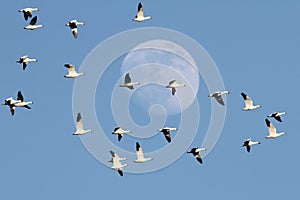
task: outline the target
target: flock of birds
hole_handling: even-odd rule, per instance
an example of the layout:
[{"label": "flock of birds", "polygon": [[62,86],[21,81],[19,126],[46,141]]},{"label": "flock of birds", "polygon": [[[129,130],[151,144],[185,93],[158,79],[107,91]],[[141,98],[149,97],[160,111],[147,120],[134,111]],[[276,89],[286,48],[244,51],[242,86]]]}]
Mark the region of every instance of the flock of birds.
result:
[{"label": "flock of birds", "polygon": [[[29,109],[31,109],[30,105],[34,103],[31,101],[25,101],[21,91],[18,91],[16,100],[12,97],[6,99],[2,105],[8,106],[12,116],[15,114],[15,109],[18,107],[23,107]],[[285,132],[278,133],[274,125],[270,122],[268,118],[273,118],[278,121],[282,122],[281,116],[286,114],[286,112],[274,112],[265,119],[269,134],[264,138],[277,138],[285,134]],[[33,17],[33,13],[40,10],[37,8],[25,8],[18,11],[22,12],[26,21],[30,18],[32,18],[29,23],[24,29],[29,30],[33,30],[44,27],[43,25],[37,24],[37,16]],[[109,162],[113,163],[111,169],[117,170],[120,175],[123,176],[123,167],[129,166],[127,164],[123,164],[120,162],[128,159],[122,158],[110,149],[110,153],[112,158]],[[76,130],[72,135],[83,135],[92,132],[92,129],[85,130],[83,124],[81,113],[78,113],[76,120]],[[248,112],[262,107],[259,105],[254,105],[252,100],[249,96],[242,92],[241,94],[245,103],[245,107],[241,109]],[[143,152],[141,145],[136,141],[136,153],[137,159],[133,161],[136,163],[143,163],[151,160],[154,158],[145,158]],[[71,30],[74,38],[78,39],[78,25],[86,25],[82,22],[78,22],[77,20],[71,20],[66,24]],[[63,77],[68,78],[76,78],[85,74],[83,73],[78,73],[76,70],[74,65],[68,63],[64,65],[68,70],[68,74]],[[225,106],[222,96],[231,93],[228,91],[216,91],[207,96],[214,99],[221,105]],[[142,4],[138,3],[138,12],[133,21],[140,22],[151,19],[151,16],[144,16],[144,10]],[[128,88],[133,90],[135,86],[140,85],[140,82],[133,82],[128,72],[125,76],[124,83],[118,86]],[[187,152],[188,153],[192,154],[199,163],[203,163],[200,152],[207,149],[204,147],[194,147]],[[172,80],[164,87],[171,89],[172,95],[175,95],[178,88],[185,87],[185,84],[177,83],[176,80]],[[28,55],[24,55],[15,62],[22,64],[24,71],[30,62],[38,62],[38,60],[33,58],[29,58]],[[157,130],[162,133],[169,144],[171,141],[171,131],[176,131],[178,128],[166,127]],[[131,130],[123,130],[120,125],[113,130],[112,134],[118,135],[118,141],[120,142],[124,134],[130,134]],[[261,143],[257,141],[253,141],[249,138],[243,142],[242,147],[245,147],[248,152],[250,152],[251,147]]]}]

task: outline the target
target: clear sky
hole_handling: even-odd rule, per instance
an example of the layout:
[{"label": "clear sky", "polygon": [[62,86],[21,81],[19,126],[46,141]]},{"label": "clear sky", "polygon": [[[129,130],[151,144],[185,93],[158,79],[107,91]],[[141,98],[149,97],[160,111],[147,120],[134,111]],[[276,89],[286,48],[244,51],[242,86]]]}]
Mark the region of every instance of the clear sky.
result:
[{"label": "clear sky", "polygon": [[[300,121],[298,104],[300,100],[298,89],[300,71],[299,67],[300,37],[300,2],[292,1],[214,1],[142,1],[146,15],[151,15],[153,19],[142,23],[133,22],[138,1],[62,1],[58,2],[33,0],[24,2],[14,1],[1,1],[1,69],[0,78],[1,84],[0,101],[12,96],[16,98],[17,91],[21,90],[25,98],[34,102],[31,110],[21,108],[16,110],[15,116],[10,116],[9,109],[3,106],[0,110],[0,156],[1,160],[0,175],[1,199],[51,200],[56,199],[125,199],[141,197],[146,200],[155,198],[192,199],[241,199],[266,198],[271,199],[298,198],[300,171],[300,163],[297,149],[300,137],[297,125]],[[151,173],[137,174],[127,173],[122,177],[95,159],[85,148],[78,137],[72,135],[75,129],[72,108],[72,95],[74,81],[63,77],[67,72],[63,65],[70,62],[79,68],[88,54],[100,43],[115,34],[132,29],[143,27],[160,27],[176,30],[192,38],[205,48],[216,64],[222,76],[226,89],[232,92],[227,97],[227,111],[225,124],[221,136],[216,145],[204,160],[204,165],[198,164],[191,155],[185,154],[168,167]],[[100,80],[96,95],[96,112],[100,123],[112,142],[129,151],[133,151],[136,138],[123,136],[124,141],[117,143],[111,132],[115,126],[110,109],[97,104],[103,97],[104,105],[108,103],[110,85],[105,86],[105,80],[117,81],[123,78],[120,69],[123,57],[119,58],[108,69],[104,80]],[[208,92],[201,77],[197,97],[200,103],[201,117],[199,132],[191,146],[202,145],[203,137],[209,122],[211,101],[207,98]],[[264,120],[266,116],[275,111],[286,111],[287,115],[283,117],[283,123],[272,121],[279,131],[285,131],[288,135],[272,140],[266,140],[267,130]],[[38,22],[45,27],[34,31],[27,31],[22,28],[27,25],[18,9],[26,7],[39,7]],[[161,134],[152,138],[140,140],[145,152],[156,150],[167,144]],[[256,103],[262,105],[262,109],[249,112],[242,111],[243,101],[240,93],[243,91],[252,97]],[[73,38],[70,29],[64,25],[74,18],[87,24],[79,29],[79,36],[77,40]],[[150,121],[138,106],[131,106],[132,117],[140,124],[145,125]],[[249,155],[241,146],[243,140],[250,137],[260,141],[262,145],[255,146]],[[16,60],[23,55],[39,59],[37,63],[30,63],[25,72]],[[179,123],[178,116],[171,116],[167,121],[169,126]],[[103,152],[109,160],[108,150],[103,148]],[[83,120],[89,118],[83,114]]]}]

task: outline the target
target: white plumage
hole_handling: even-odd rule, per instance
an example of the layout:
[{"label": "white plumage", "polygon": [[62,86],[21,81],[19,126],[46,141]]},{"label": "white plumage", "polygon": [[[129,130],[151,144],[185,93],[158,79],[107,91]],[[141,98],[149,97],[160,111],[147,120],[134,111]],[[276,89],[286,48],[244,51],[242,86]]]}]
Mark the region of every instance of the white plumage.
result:
[{"label": "white plumage", "polygon": [[87,130],[84,129],[83,124],[82,118],[80,113],[77,114],[76,123],[76,132],[72,134],[75,135],[82,135],[88,133],[93,131],[91,129]]}]

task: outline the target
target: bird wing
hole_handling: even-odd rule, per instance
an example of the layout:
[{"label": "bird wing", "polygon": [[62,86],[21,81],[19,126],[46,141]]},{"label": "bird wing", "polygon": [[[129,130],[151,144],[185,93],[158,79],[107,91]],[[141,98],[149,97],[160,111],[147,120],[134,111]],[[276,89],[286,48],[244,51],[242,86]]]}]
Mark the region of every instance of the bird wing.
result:
[{"label": "bird wing", "polygon": [[136,146],[136,151],[138,160],[143,160],[144,159],[144,155],[141,147],[139,143],[137,141]]},{"label": "bird wing", "polygon": [[78,32],[77,28],[72,28],[72,33],[75,39],[79,38],[78,37]]},{"label": "bird wing", "polygon": [[76,127],[77,131],[79,131],[83,130],[83,126],[81,114],[79,113],[78,113],[76,121]]},{"label": "bird wing", "polygon": [[15,106],[14,105],[10,105],[10,111],[12,116],[14,116],[15,108]]},{"label": "bird wing", "polygon": [[175,95],[176,91],[176,89],[174,88],[172,88],[172,95]]},{"label": "bird wing", "polygon": [[110,150],[111,156],[112,154],[113,162],[114,164],[114,159],[119,160],[120,160],[120,157],[114,152]]},{"label": "bird wing", "polygon": [[137,16],[139,17],[143,17],[144,16],[144,12],[143,7],[141,3],[139,3],[138,6],[138,11]]},{"label": "bird wing", "polygon": [[249,96],[242,92],[241,94],[243,98],[245,101],[245,106],[248,107],[252,107],[253,106],[253,102],[251,98]]},{"label": "bird wing", "polygon": [[218,102],[222,105],[224,106],[225,104],[221,95],[216,95],[218,96],[214,96],[217,101]]},{"label": "bird wing", "polygon": [[117,127],[114,129],[114,133],[115,132],[121,128],[122,127]]},{"label": "bird wing", "polygon": [[268,131],[270,135],[276,135],[276,129],[272,123],[267,119],[265,119],[265,121],[268,127]]},{"label": "bird wing", "polygon": [[251,145],[248,145],[246,146],[247,152],[250,152],[251,147],[249,146]]},{"label": "bird wing", "polygon": [[23,12],[24,18],[27,22],[29,15],[28,14],[28,10],[27,12],[25,11]]},{"label": "bird wing", "polygon": [[130,83],[131,83],[131,79],[129,74],[128,72],[125,76],[124,82],[125,84]]},{"label": "bird wing", "polygon": [[170,85],[176,82],[176,80],[173,80],[169,82],[169,86]]},{"label": "bird wing", "polygon": [[118,141],[121,141],[123,134],[118,134]]},{"label": "bird wing", "polygon": [[24,100],[23,96],[21,92],[21,91],[18,91],[17,96],[17,100],[21,101],[22,103]]},{"label": "bird wing", "polygon": [[76,74],[75,66],[71,64],[67,64],[63,65],[67,68],[68,68],[69,75],[70,74]]},{"label": "bird wing", "polygon": [[24,105],[26,106],[22,106],[28,109],[31,109],[31,107],[27,105]]},{"label": "bird wing", "polygon": [[23,70],[25,70],[28,64],[27,62],[23,62]]},{"label": "bird wing", "polygon": [[120,176],[123,176],[123,173],[122,168],[118,168],[118,172]]},{"label": "bird wing", "polygon": [[132,90],[135,88],[132,86],[128,86],[126,87]]},{"label": "bird wing", "polygon": [[37,21],[37,16],[36,16],[32,18],[30,22],[30,25],[35,25]]},{"label": "bird wing", "polygon": [[275,116],[277,117],[274,117],[277,121],[282,122],[281,117],[279,116]]},{"label": "bird wing", "polygon": [[163,129],[166,131],[163,131],[164,135],[166,139],[170,144],[171,140],[171,135],[169,130]]},{"label": "bird wing", "polygon": [[200,163],[202,164],[203,162],[201,157],[199,153],[198,152],[195,156],[196,160]]}]

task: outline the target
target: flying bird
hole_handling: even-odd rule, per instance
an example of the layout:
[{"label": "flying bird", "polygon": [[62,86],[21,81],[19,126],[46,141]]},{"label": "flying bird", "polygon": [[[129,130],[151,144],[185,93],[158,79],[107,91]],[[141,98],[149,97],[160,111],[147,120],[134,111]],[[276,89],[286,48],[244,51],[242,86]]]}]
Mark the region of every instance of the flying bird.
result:
[{"label": "flying bird", "polygon": [[114,129],[114,132],[111,133],[113,134],[117,134],[118,136],[118,141],[122,141],[121,140],[124,134],[131,133],[131,131],[129,130],[124,130],[119,126]]},{"label": "flying bird", "polygon": [[165,87],[167,88],[171,88],[172,90],[172,95],[175,95],[176,89],[177,88],[181,87],[185,87],[187,85],[183,84],[179,84],[175,81],[177,80],[173,80],[168,83],[170,84]]},{"label": "flying bird", "polygon": [[31,18],[32,16],[33,11],[39,11],[39,9],[37,8],[26,8],[18,10],[18,12],[22,12],[24,16],[24,18],[27,22],[28,18]]},{"label": "flying bird", "polygon": [[16,106],[17,107],[25,107],[23,108],[31,109],[30,104],[34,104],[33,103],[32,101],[25,102],[24,99],[23,95],[22,95],[21,91],[18,91],[17,96],[17,100],[15,100],[11,97],[5,100],[5,102],[1,105],[5,105],[9,106],[10,110],[12,116],[14,116]]},{"label": "flying bird", "polygon": [[286,112],[275,112],[271,114],[267,116],[267,117],[276,119],[277,121],[282,122],[282,120],[280,116],[287,114]]},{"label": "flying bird", "polygon": [[247,95],[246,94],[242,92],[241,94],[245,102],[245,108],[244,106],[243,110],[253,110],[258,108],[262,108],[261,107],[260,105],[255,105],[254,107],[252,99]]},{"label": "flying bird", "polygon": [[15,62],[19,63],[23,65],[23,70],[25,70],[28,65],[29,62],[38,62],[38,60],[36,59],[30,58],[26,55],[23,56],[19,58],[20,59]]},{"label": "flying bird", "polygon": [[138,12],[137,14],[133,20],[133,21],[140,22],[147,20],[153,19],[149,16],[144,17],[146,16],[144,16],[144,11],[143,7],[141,3],[139,3],[138,6]]},{"label": "flying bird", "polygon": [[70,21],[65,25],[68,26],[71,28],[72,32],[73,35],[76,40],[78,37],[78,25],[84,25],[86,24],[82,22],[78,22],[77,20],[72,20]]},{"label": "flying bird", "polygon": [[268,128],[269,135],[264,138],[270,139],[269,138],[273,139],[281,136],[287,134],[284,132],[277,133],[276,129],[272,123],[267,119],[265,119],[266,124]]},{"label": "flying bird", "polygon": [[76,132],[72,134],[75,135],[82,135],[88,133],[93,131],[91,129],[87,130],[84,129],[83,124],[82,118],[80,113],[77,114],[76,123]]},{"label": "flying bird", "polygon": [[250,153],[251,146],[256,145],[261,143],[259,142],[255,142],[250,140],[252,139],[250,137],[249,139],[245,140],[242,145],[242,147],[246,147],[248,153],[249,151]]},{"label": "flying bird", "polygon": [[117,170],[120,176],[123,176],[123,167],[125,167],[129,165],[127,164],[120,164],[122,163],[119,161],[126,160],[128,159],[124,158],[120,158],[115,152],[111,151],[110,151],[111,156],[112,154],[112,159],[108,162],[112,162],[113,164],[113,166],[111,166],[111,169]]},{"label": "flying bird", "polygon": [[206,151],[206,148],[200,148],[197,147],[193,148],[189,151],[186,153],[192,153],[194,157],[195,157],[198,162],[202,164],[203,162],[202,157],[201,159],[200,151]]},{"label": "flying bird", "polygon": [[37,21],[37,16],[36,16],[32,18],[28,26],[24,27],[24,29],[29,30],[34,30],[40,28],[44,27],[42,26],[44,25],[36,25]]},{"label": "flying bird", "polygon": [[171,141],[171,136],[170,132],[172,131],[176,131],[178,129],[176,128],[164,127],[166,128],[159,129],[158,132],[162,132],[164,135],[166,139],[170,144]]},{"label": "flying bird", "polygon": [[137,160],[134,160],[134,162],[138,163],[142,163],[148,161],[153,159],[151,158],[145,158],[141,147],[139,143],[137,141],[136,143],[136,150]]},{"label": "flying bird", "polygon": [[126,87],[130,89],[134,89],[134,87],[132,86],[136,85],[140,85],[140,83],[138,82],[131,82],[131,79],[129,73],[128,73],[125,75],[124,84],[121,84],[120,87]]},{"label": "flying bird", "polygon": [[223,100],[222,95],[226,94],[230,94],[230,92],[228,91],[219,91],[211,93],[208,97],[214,97],[218,103],[219,103],[224,106],[225,104]]},{"label": "flying bird", "polygon": [[77,73],[76,69],[75,71],[75,66],[71,64],[66,64],[64,65],[67,69],[68,67],[68,74],[63,77],[68,78],[76,78],[76,77],[84,75],[84,73]]}]

